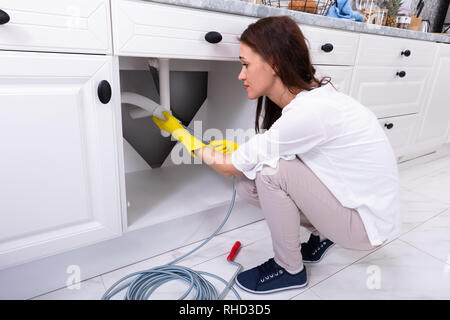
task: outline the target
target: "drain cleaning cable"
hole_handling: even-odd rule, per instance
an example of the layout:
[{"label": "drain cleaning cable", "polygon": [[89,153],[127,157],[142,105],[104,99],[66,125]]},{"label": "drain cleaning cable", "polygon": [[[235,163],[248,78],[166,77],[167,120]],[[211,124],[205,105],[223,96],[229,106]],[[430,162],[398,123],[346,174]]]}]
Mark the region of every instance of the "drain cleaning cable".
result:
[{"label": "drain cleaning cable", "polygon": [[[206,239],[198,246],[189,252],[165,265],[145,270],[132,273],[120,279],[109,288],[101,298],[103,300],[108,300],[121,291],[127,288],[124,300],[147,300],[154,291],[166,282],[179,279],[186,282],[189,286],[185,293],[178,300],[182,300],[189,295],[192,290],[195,290],[195,300],[222,300],[230,290],[234,293],[237,299],[241,299],[238,293],[232,286],[235,278],[242,269],[242,265],[233,261],[236,254],[241,244],[238,240],[234,245],[227,259],[228,262],[238,267],[237,271],[228,282],[222,278],[214,274],[202,271],[196,271],[186,267],[173,265],[188,256],[202,247],[214,237],[222,228],[228,219],[230,215],[234,205],[236,193],[235,184],[235,176],[233,176],[233,191],[231,203],[224,219],[218,228]],[[217,290],[212,283],[203,277],[203,275],[212,277],[224,283],[225,287],[220,296]],[[120,286],[118,285],[134,275],[135,279]]]}]

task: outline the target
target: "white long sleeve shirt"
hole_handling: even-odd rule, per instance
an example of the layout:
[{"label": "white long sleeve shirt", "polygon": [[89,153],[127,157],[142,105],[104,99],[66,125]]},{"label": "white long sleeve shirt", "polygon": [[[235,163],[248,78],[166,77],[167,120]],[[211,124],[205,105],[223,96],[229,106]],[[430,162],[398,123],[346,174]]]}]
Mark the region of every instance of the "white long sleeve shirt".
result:
[{"label": "white long sleeve shirt", "polygon": [[355,208],[360,215],[372,245],[377,245],[397,234],[400,228],[399,176],[397,162],[387,137],[373,112],[348,95],[337,91],[329,84],[309,91],[302,91],[286,106],[282,109],[282,115],[270,128],[263,133],[256,134],[236,150],[232,155],[232,164],[250,179],[255,179],[257,171],[262,170],[263,164],[276,168],[279,159],[293,160],[297,154],[326,186],[344,207]]}]

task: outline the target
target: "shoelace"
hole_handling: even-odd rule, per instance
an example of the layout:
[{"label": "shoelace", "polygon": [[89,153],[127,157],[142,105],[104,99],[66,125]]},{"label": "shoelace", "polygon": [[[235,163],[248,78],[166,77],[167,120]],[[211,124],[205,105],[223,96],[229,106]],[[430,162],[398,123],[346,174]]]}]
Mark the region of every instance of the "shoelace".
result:
[{"label": "shoelace", "polygon": [[324,246],[326,245],[326,241],[324,241],[319,245],[321,246],[319,246],[313,251],[312,255],[314,255],[320,251],[321,251]]},{"label": "shoelace", "polygon": [[258,267],[258,270],[260,274],[260,282],[262,283],[280,275],[283,274],[283,270],[281,268],[277,268],[273,259],[274,258],[272,258],[267,261]]}]

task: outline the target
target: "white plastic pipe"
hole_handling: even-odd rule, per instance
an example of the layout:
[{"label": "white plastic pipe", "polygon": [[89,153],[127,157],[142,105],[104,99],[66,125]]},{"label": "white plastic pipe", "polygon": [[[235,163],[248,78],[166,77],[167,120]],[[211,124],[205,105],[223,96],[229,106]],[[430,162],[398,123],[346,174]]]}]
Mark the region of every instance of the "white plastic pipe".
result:
[{"label": "white plastic pipe", "polygon": [[[166,58],[158,58],[159,68],[159,79],[160,105],[167,109],[171,111],[170,106],[170,60]],[[161,130],[161,135],[165,137],[169,137],[170,135],[168,132]],[[162,110],[161,112],[161,118],[162,116]]]},{"label": "white plastic pipe", "polygon": [[[149,65],[159,69],[159,82],[160,104],[158,104],[152,100],[144,96],[130,92],[125,92],[121,93],[122,99],[122,103],[128,103],[140,107],[130,110],[129,114],[132,119],[137,119],[147,117],[153,115],[165,121],[163,114],[164,110],[172,114],[170,107],[170,60],[166,58],[160,58],[158,59],[149,59]],[[171,136],[168,132],[161,130],[161,134],[165,137]]]},{"label": "white plastic pipe", "polygon": [[133,105],[139,107],[134,109],[129,112],[131,119],[137,119],[145,117],[152,116],[157,109],[162,107],[152,100],[142,95],[136,93],[130,92],[121,92],[121,102]]},{"label": "white plastic pipe", "polygon": [[159,87],[160,95],[160,104],[166,108],[166,109],[170,109],[170,60],[166,58],[160,58],[158,59],[159,69],[159,83],[160,89]]}]

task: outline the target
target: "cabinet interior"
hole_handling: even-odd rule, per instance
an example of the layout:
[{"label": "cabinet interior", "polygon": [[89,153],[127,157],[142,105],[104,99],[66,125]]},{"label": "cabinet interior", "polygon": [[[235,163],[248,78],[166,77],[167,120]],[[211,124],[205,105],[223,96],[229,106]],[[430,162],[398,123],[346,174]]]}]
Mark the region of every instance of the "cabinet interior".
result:
[{"label": "cabinet interior", "polygon": [[[227,178],[218,173],[206,164],[186,153],[183,145],[172,138],[163,136],[151,117],[131,119],[129,111],[137,106],[121,103],[127,209],[126,226],[128,231],[141,228],[209,210],[229,204],[232,196],[232,178]],[[207,140],[214,139],[218,140],[227,139],[242,143],[249,139],[254,133],[254,123],[257,100],[249,100],[241,82],[237,79],[241,66],[238,61],[223,61],[172,59],[170,63],[170,97],[171,111],[182,123]],[[119,61],[121,92],[134,92],[145,96],[158,103],[160,102],[157,69],[148,68],[149,58],[121,57]]]}]

